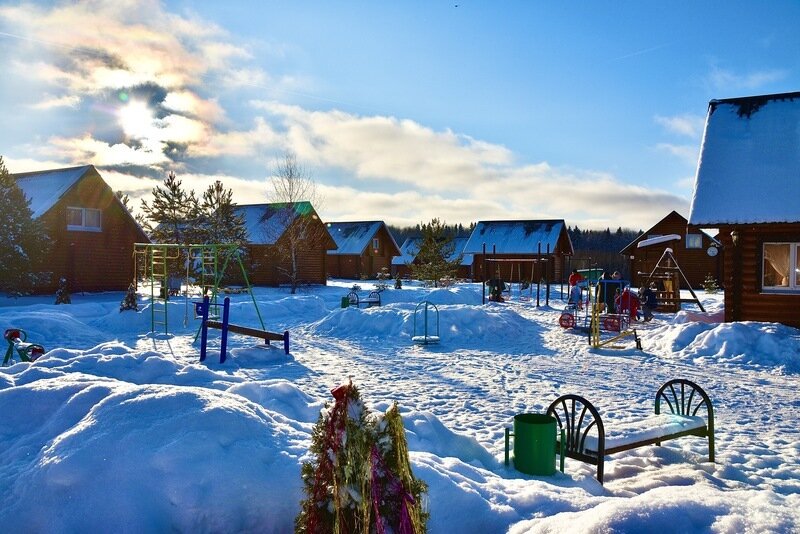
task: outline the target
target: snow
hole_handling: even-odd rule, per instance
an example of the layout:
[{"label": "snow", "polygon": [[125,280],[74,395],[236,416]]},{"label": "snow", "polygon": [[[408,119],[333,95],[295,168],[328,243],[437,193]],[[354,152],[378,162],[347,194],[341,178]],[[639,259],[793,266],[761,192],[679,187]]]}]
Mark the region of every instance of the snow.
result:
[{"label": "snow", "polygon": [[682,236],[675,234],[670,234],[666,235],[660,236],[642,240],[637,244],[637,248],[641,248],[657,244],[673,241],[680,240]]},{"label": "snow", "polygon": [[[800,196],[794,193],[800,171],[800,93],[794,94],[711,101],[697,172],[689,224],[711,226],[730,224],[800,222]],[[757,107],[749,114],[740,112],[741,106],[755,103]]]},{"label": "snow", "polygon": [[[0,445],[2,449],[0,522],[4,531],[49,532],[101,531],[290,532],[302,497],[300,464],[309,457],[310,432],[333,387],[352,378],[369,406],[383,411],[397,400],[403,416],[414,474],[428,484],[429,532],[800,532],[800,433],[794,411],[800,407],[796,392],[800,366],[800,331],[776,323],[712,323],[723,309],[722,295],[698,293],[708,313],[657,314],[653,323],[636,324],[644,349],[589,349],[584,332],[560,329],[557,320],[566,302],[554,285],[548,305],[535,306],[535,299],[482,305],[480,283],[432,289],[407,281],[402,289],[382,292],[383,307],[340,309],[340,301],[355,281],[337,280],[290,297],[285,289],[256,288],[256,297],[268,330],[291,332],[291,354],[239,335],[229,337],[229,361],[200,363],[191,308],[180,297],[169,304],[171,334],[150,334],[150,305],[143,289],[140,311],[118,312],[123,293],[73,294],[73,305],[53,306],[53,296],[0,300],[0,328],[23,328],[30,342],[42,343],[49,351],[34,363],[18,363],[0,369]],[[685,377],[706,389],[715,407],[717,463],[708,463],[707,439],[687,437],[606,457],[606,485],[596,482],[594,466],[566,459],[566,471],[546,478],[526,475],[504,465],[504,432],[518,413],[540,412],[561,394],[578,393],[596,405],[610,433],[652,418],[654,393],[665,381]],[[440,344],[423,346],[412,344],[414,307],[427,299],[439,308]],[[257,314],[247,295],[232,295],[231,319],[238,324],[257,325]],[[220,350],[218,333],[210,333],[209,353]]]},{"label": "snow", "polygon": [[17,183],[25,195],[30,201],[30,208],[34,219],[41,216],[53,207],[64,194],[82,177],[90,170],[91,166],[76,167],[28,173],[17,175]]}]

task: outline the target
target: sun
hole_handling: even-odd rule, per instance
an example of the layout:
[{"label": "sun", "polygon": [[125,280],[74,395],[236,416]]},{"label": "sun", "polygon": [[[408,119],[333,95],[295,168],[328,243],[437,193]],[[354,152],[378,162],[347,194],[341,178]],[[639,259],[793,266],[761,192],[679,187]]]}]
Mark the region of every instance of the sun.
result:
[{"label": "sun", "polygon": [[139,101],[131,101],[118,111],[119,122],[125,134],[128,136],[140,139],[150,137],[154,129],[154,117],[152,111],[145,102]]}]

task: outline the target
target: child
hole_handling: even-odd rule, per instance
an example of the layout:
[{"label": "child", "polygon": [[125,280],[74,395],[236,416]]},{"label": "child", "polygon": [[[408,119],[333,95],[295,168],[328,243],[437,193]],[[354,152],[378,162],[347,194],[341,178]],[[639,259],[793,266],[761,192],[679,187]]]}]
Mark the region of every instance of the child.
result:
[{"label": "child", "polygon": [[582,309],[582,290],[581,286],[576,284],[571,287],[569,295],[568,304],[574,305],[576,309]]},{"label": "child", "polygon": [[641,296],[643,315],[643,320],[647,322],[651,321],[653,317],[653,311],[657,308],[658,304],[657,296],[655,290],[655,284],[651,283],[649,287],[644,287],[640,290]]},{"label": "child", "polygon": [[630,320],[634,321],[638,320],[638,309],[640,305],[639,297],[634,293],[630,291],[630,288],[626,287],[622,293],[617,298],[615,303],[617,308],[618,313],[625,313],[629,314]]}]

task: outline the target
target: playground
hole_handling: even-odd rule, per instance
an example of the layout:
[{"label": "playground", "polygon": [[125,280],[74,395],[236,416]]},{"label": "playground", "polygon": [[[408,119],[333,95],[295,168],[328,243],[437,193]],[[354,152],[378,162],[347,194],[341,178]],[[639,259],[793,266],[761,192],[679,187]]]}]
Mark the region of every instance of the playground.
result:
[{"label": "playground", "polygon": [[[221,364],[222,329],[208,328],[206,361],[200,363],[199,319],[193,307],[203,292],[182,286],[178,294],[162,303],[147,284],[138,286],[138,311],[118,311],[123,293],[73,294],[71,305],[53,306],[51,296],[0,302],[0,327],[24,330],[28,340],[47,349],[34,363],[15,361],[0,371],[0,405],[6,414],[1,442],[7,457],[0,484],[9,489],[0,518],[10,530],[36,524],[37,518],[58,513],[66,525],[85,525],[85,510],[92,509],[98,525],[124,521],[129,528],[146,529],[152,517],[181,531],[290,531],[302,496],[299,464],[308,451],[310,432],[332,388],[352,378],[367,403],[383,410],[396,400],[403,414],[414,474],[428,483],[429,532],[524,532],[538,527],[558,531],[599,529],[705,532],[712,530],[796,531],[800,526],[798,514],[800,434],[784,407],[796,405],[796,381],[800,371],[800,337],[797,330],[772,324],[746,323],[720,324],[710,321],[722,308],[722,295],[697,294],[708,313],[701,323],[696,307],[675,313],[656,312],[654,320],[637,326],[641,351],[628,339],[623,348],[591,348],[586,333],[558,326],[568,296],[555,285],[539,299],[514,285],[507,300],[483,304],[482,284],[462,284],[436,289],[410,283],[380,292],[380,306],[342,306],[342,299],[357,282],[367,296],[372,289],[365,281],[335,280],[325,287],[310,287],[293,296],[281,288],[253,288],[252,293],[228,293],[228,325],[290,335],[291,347],[228,329],[226,359]],[[653,392],[673,378],[687,378],[707,391],[716,411],[716,460],[709,463],[708,440],[688,437],[620,452],[606,458],[604,485],[599,484],[596,467],[567,457],[564,473],[532,477],[504,465],[504,435],[518,413],[543,413],[559,396],[574,393],[591,400],[609,429],[635,423],[652,413]],[[152,305],[163,306],[170,330],[152,329]],[[82,506],[64,504],[63,491],[81,495]]]}]

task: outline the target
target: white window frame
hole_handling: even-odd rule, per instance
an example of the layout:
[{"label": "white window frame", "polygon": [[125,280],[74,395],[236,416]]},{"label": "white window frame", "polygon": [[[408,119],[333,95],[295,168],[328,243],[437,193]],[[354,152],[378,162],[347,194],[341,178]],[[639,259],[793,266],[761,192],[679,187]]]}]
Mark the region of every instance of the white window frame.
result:
[{"label": "white window frame", "polygon": [[380,241],[378,237],[372,239],[373,250],[377,252],[380,248]]},{"label": "white window frame", "polygon": [[[768,293],[781,293],[790,292],[795,293],[800,292],[800,242],[776,241],[771,241],[762,243],[761,258],[761,287],[763,292]],[[766,285],[764,279],[766,270],[764,265],[765,261],[765,247],[768,245],[789,245],[789,268],[788,285]]]},{"label": "white window frame", "polygon": [[[703,238],[702,234],[698,233],[686,233],[685,249],[703,249]],[[697,242],[693,244],[690,241],[690,237]]]},{"label": "white window frame", "polygon": [[[102,232],[102,210],[93,208],[87,208],[71,206],[67,206],[67,230],[72,231],[98,232]],[[81,216],[81,225],[69,224],[69,215],[70,211],[80,212]],[[87,223],[88,218],[86,213],[96,213],[100,224],[97,226],[89,226]]]}]

